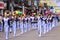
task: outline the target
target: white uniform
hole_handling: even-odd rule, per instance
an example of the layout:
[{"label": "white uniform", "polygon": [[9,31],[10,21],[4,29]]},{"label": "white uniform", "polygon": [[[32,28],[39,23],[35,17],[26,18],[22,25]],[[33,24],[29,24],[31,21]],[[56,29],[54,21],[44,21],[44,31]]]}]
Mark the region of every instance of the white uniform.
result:
[{"label": "white uniform", "polygon": [[43,16],[40,16],[41,20],[41,24],[43,28]]},{"label": "white uniform", "polygon": [[8,38],[8,29],[9,27],[8,22],[9,18],[5,18],[3,19],[4,21],[4,30],[6,38],[7,40]]},{"label": "white uniform", "polygon": [[13,30],[14,35],[12,36],[16,36],[16,21],[14,20],[12,24]]},{"label": "white uniform", "polygon": [[23,33],[23,18],[19,18],[20,20],[19,24],[20,28],[20,31],[22,35]]},{"label": "white uniform", "polygon": [[31,25],[32,29],[36,28],[34,26],[34,18],[35,17],[31,16]]},{"label": "white uniform", "polygon": [[12,17],[12,25],[11,23],[13,30],[13,36],[16,36],[16,18],[14,17]]},{"label": "white uniform", "polygon": [[12,17],[10,15],[10,17],[9,21],[10,19],[9,24],[10,22],[9,29],[11,33],[12,31],[12,20],[11,19]]},{"label": "white uniform", "polygon": [[56,26],[58,24],[58,20],[56,15],[55,24]]},{"label": "white uniform", "polygon": [[55,27],[56,23],[56,18],[54,14],[53,18],[52,27]]},{"label": "white uniform", "polygon": [[38,18],[38,24],[37,22],[38,28],[38,32],[40,38],[42,34],[42,28],[40,16],[36,17]]},{"label": "white uniform", "polygon": [[48,25],[47,31],[48,29],[48,31],[52,29],[52,21],[51,23],[52,18],[51,17],[46,19],[48,19],[47,27]]},{"label": "white uniform", "polygon": [[37,17],[35,17],[34,20],[34,29],[38,28],[37,27]]},{"label": "white uniform", "polygon": [[2,20],[2,16],[0,16],[0,31],[2,31],[2,27],[3,25]]},{"label": "white uniform", "polygon": [[28,26],[27,24],[28,28],[28,31],[32,30],[31,29],[31,21],[29,16],[28,19]]},{"label": "white uniform", "polygon": [[27,22],[28,18],[26,18],[28,17],[24,18],[24,22],[25,20],[24,25],[24,31],[27,32],[28,27],[28,23]]},{"label": "white uniform", "polygon": [[18,16],[17,23],[17,27],[19,30],[19,18]]},{"label": "white uniform", "polygon": [[44,17],[43,18],[43,22],[44,34],[47,32],[48,32],[47,29],[47,25],[45,20],[47,19]]}]

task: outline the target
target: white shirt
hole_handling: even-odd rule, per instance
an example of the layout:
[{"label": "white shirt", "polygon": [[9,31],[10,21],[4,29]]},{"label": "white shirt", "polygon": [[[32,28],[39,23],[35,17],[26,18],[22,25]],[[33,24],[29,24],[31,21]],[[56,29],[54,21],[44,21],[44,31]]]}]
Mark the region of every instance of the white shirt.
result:
[{"label": "white shirt", "polygon": [[4,22],[4,25],[8,25],[8,22],[9,18],[3,18]]}]

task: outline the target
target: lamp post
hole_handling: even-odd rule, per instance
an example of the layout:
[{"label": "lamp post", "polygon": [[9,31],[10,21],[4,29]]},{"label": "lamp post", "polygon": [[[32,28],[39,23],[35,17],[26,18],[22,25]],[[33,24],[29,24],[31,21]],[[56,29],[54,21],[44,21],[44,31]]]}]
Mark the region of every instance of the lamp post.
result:
[{"label": "lamp post", "polygon": [[6,7],[8,11],[9,9],[10,11],[10,4],[9,0],[6,1],[7,5]]},{"label": "lamp post", "polygon": [[22,7],[23,11],[23,15],[24,13],[25,8],[24,5],[24,0],[22,0],[23,4],[22,2],[23,9]]},{"label": "lamp post", "polygon": [[12,0],[11,3],[11,12],[15,11],[14,10],[14,0]]}]

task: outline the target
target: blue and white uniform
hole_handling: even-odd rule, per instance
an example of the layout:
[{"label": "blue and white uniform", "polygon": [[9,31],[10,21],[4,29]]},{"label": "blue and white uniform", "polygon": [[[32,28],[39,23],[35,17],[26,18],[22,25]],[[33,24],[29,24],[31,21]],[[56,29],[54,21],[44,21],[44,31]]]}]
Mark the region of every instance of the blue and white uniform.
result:
[{"label": "blue and white uniform", "polygon": [[37,17],[34,17],[34,29],[38,28],[37,27],[37,19],[38,21]]},{"label": "blue and white uniform", "polygon": [[0,16],[0,31],[2,31],[3,22],[2,21],[2,16]]},{"label": "blue and white uniform", "polygon": [[28,28],[28,24],[27,21],[28,23],[28,18],[26,16],[24,19],[24,30],[26,33]]},{"label": "blue and white uniform", "polygon": [[16,18],[14,17],[12,17],[12,22],[13,32],[13,36],[16,36]]},{"label": "blue and white uniform", "polygon": [[29,17],[31,18],[31,25],[32,29],[36,28],[34,26],[34,16]]},{"label": "blue and white uniform", "polygon": [[19,21],[20,19],[19,25],[21,34],[23,34],[23,17],[21,18],[20,16]]},{"label": "blue and white uniform", "polygon": [[36,17],[38,18],[38,23],[37,21],[38,28],[38,32],[40,38],[42,34],[42,29],[41,20],[40,16]]},{"label": "blue and white uniform", "polygon": [[49,31],[47,29],[46,17],[43,17],[43,22],[44,34]]},{"label": "blue and white uniform", "polygon": [[7,40],[8,38],[8,29],[9,27],[8,22],[9,18],[3,18],[4,22],[4,29],[5,35]]},{"label": "blue and white uniform", "polygon": [[56,19],[55,22],[56,20],[55,25],[59,24],[58,23],[58,16],[56,16]]},{"label": "blue and white uniform", "polygon": [[17,25],[18,30],[19,28],[19,17],[17,17],[16,19]]},{"label": "blue and white uniform", "polygon": [[53,20],[52,23],[52,27],[55,27],[56,25],[57,20],[55,15],[53,15],[52,20]]},{"label": "blue and white uniform", "polygon": [[43,28],[43,16],[40,16],[41,20],[41,24]]},{"label": "blue and white uniform", "polygon": [[28,31],[32,30],[31,29],[31,21],[29,16],[28,19],[28,26],[27,24],[28,28]]},{"label": "blue and white uniform", "polygon": [[47,18],[48,22],[47,21],[47,26],[48,28],[47,29],[48,31],[52,29],[52,24],[51,20],[52,22],[52,17]]},{"label": "blue and white uniform", "polygon": [[10,16],[9,23],[10,24],[9,26],[10,34],[12,31],[12,16]]}]

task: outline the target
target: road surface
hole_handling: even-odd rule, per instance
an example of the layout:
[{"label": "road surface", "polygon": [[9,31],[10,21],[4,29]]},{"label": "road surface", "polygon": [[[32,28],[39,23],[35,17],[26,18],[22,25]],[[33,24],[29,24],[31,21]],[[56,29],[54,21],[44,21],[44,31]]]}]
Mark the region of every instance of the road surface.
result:
[{"label": "road surface", "polygon": [[[16,37],[13,36],[13,33],[9,33],[9,40],[60,40],[60,23],[58,23],[58,25],[49,32],[45,34],[42,33],[42,37],[38,37],[38,35],[37,30],[32,30],[23,34],[24,35],[20,35],[20,33],[18,29],[17,32]],[[0,40],[5,40],[5,37],[3,32],[0,32]]]}]

